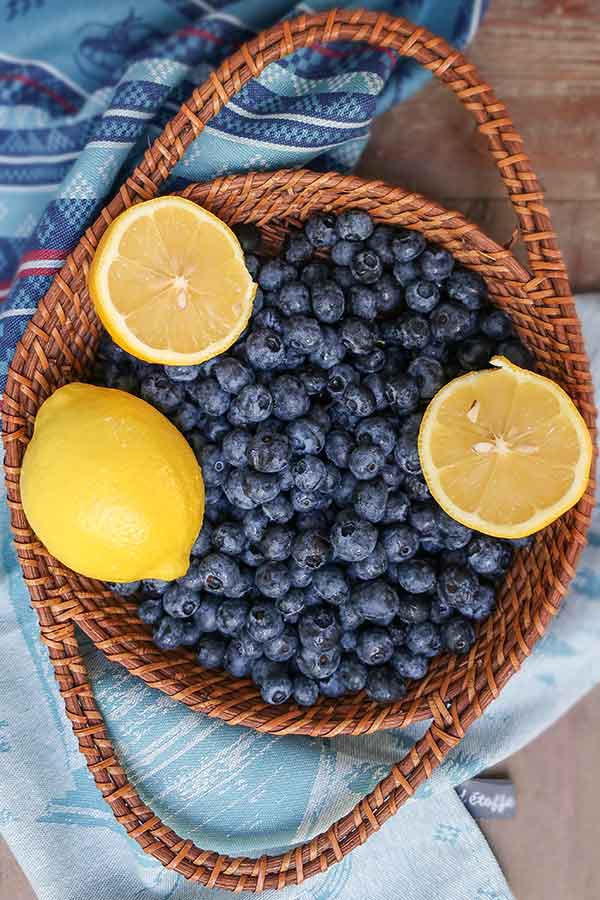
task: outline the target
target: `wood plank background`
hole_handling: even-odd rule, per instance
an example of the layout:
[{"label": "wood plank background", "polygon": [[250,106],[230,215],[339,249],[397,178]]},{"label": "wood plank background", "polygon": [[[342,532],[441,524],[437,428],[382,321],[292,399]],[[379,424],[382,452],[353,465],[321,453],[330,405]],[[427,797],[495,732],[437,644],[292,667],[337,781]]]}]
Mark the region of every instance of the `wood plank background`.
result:
[{"label": "wood plank background", "polygon": [[[545,190],[575,290],[600,289],[600,0],[492,0],[488,15],[468,54],[507,106]],[[501,182],[475,126],[451,92],[436,82],[407,102],[392,109],[375,123],[372,138],[358,170],[365,177],[377,177],[439,199],[449,208],[458,208],[501,243],[509,240],[516,221]]]}]

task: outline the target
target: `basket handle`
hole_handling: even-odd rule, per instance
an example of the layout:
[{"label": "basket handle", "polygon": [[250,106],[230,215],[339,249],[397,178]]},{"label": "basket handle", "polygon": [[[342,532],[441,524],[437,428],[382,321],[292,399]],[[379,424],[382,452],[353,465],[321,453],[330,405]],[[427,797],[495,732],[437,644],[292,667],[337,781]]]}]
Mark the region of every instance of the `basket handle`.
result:
[{"label": "basket handle", "polygon": [[254,892],[300,884],[309,877],[323,872],[365,841],[410,797],[464,735],[466,729],[481,711],[468,701],[458,699],[448,710],[440,700],[433,723],[425,735],[382,781],[347,814],[313,839],[282,854],[257,858],[233,857],[198,848],[192,841],[181,838],[143,801],[129,780],[112,743],[102,714],[96,704],[74,623],[70,621],[41,627],[41,637],[48,649],[68,717],[82,753],[99,790],[110,806],[116,819],[143,850],[166,867],[209,888],[217,887],[237,893],[244,890]]},{"label": "basket handle", "polygon": [[[479,75],[475,66],[440,37],[404,19],[382,13],[333,9],[329,11],[286,20],[261,33],[229,57],[193,93],[146,151],[142,160],[103,213],[105,227],[111,219],[132,203],[153,198],[185,151],[206,125],[247,82],[261,73],[266,66],[302,48],[338,40],[360,42],[395,51],[400,55],[414,59],[452,90],[474,118],[480,131],[487,139],[489,150],[507,190],[519,224],[519,232],[526,245],[530,269],[534,276],[527,289],[533,300],[549,298],[548,289],[558,298],[571,296],[567,273],[548,211],[544,205],[544,194],[522,147],[522,138],[515,128],[502,102],[498,101],[490,86]],[[568,317],[572,311],[565,308],[562,313]]]}]

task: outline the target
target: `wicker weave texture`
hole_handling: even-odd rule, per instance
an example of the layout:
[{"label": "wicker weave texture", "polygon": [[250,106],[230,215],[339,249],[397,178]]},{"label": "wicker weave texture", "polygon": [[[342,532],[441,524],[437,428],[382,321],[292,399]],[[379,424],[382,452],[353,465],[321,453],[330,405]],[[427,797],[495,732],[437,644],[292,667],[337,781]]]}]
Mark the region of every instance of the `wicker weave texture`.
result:
[{"label": "wicker weave texture", "polygon": [[[238,89],[270,63],[301,47],[338,39],[368,42],[416,59],[450,87],[475,119],[509,193],[528,254],[530,271],[463,217],[411,192],[354,177],[295,170],[234,176],[187,188],[184,195],[210,209],[228,223],[255,222],[269,248],[276,251],[287,230],[305,219],[315,209],[365,208],[376,221],[413,227],[451,251],[464,265],[484,275],[493,301],[507,311],[542,372],[557,380],[572,396],[594,435],[595,419],[590,371],[564,266],[539,185],[506,109],[468,61],[440,38],[402,19],[366,12],[334,11],[291,20],[266,31],[229,58],[193,95],[146,152],[141,163],[68,258],[31,321],[12,361],[4,403],[3,429],[8,497],[17,552],[75,735],[98,786],[117,818],[145,851],[188,878],[233,891],[273,889],[297,883],[328,868],[375,832],[433,771],[520,666],[560,606],[583,546],[592,508],[593,483],[576,508],[538,535],[532,549],[519,553],[502,589],[496,613],[479,629],[478,639],[467,658],[440,657],[402,703],[380,708],[360,695],[334,702],[323,698],[309,711],[290,704],[278,709],[264,704],[254,684],[198,668],[190,651],[161,652],[152,644],[150,632],[137,618],[135,604],[115,598],[103,585],[74,574],[49,555],[31,531],[22,510],[19,488],[20,467],[39,405],[63,383],[86,377],[101,331],[86,288],[87,271],[97,243],[111,220],[131,204],[153,197],[193,139]],[[85,631],[108,657],[159,690],[197,710],[226,721],[277,734],[356,735],[426,719],[433,720],[429,730],[408,755],[353,810],[313,840],[282,855],[258,859],[234,858],[203,850],[176,835],[141,800],[118,761],[95,701],[78,645],[75,624]]]}]

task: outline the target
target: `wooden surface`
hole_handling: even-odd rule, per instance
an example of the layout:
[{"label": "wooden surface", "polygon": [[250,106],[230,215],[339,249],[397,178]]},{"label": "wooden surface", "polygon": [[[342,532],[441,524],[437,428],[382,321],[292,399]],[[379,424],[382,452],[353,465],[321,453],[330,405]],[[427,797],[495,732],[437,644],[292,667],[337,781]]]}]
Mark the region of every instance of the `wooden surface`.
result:
[{"label": "wooden surface", "polygon": [[[525,141],[525,148],[543,182],[575,290],[600,289],[600,0],[493,0],[488,16],[469,53],[507,106]],[[600,833],[600,779],[591,760],[600,760],[600,687],[534,743],[511,758],[503,768],[517,784],[519,809],[517,819],[490,823],[484,829],[518,900],[598,900],[600,896],[600,868],[596,863]],[[502,243],[509,240],[515,223],[497,176],[483,154],[478,136],[455,99],[438,85],[431,84],[415,98],[387,113],[376,124],[359,173],[420,191],[461,210]],[[34,896],[8,850],[0,843],[0,900],[31,900]],[[543,847],[539,839],[543,822]]]},{"label": "wooden surface", "polygon": [[[543,185],[575,290],[600,289],[600,0],[493,0],[485,22],[468,53],[507,108],[524,139],[524,146]],[[389,111],[374,124],[372,139],[359,168],[359,174],[380,178],[426,194],[464,212],[501,243],[509,240],[515,223],[500,180],[482,150],[482,140],[456,100],[446,89],[434,82],[415,97]]]}]

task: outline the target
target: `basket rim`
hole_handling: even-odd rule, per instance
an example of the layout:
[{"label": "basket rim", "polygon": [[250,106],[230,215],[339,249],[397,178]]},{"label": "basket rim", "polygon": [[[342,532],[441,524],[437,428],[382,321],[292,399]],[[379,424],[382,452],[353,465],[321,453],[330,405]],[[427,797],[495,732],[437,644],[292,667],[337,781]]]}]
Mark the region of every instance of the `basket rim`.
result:
[{"label": "basket rim", "polygon": [[[118,597],[119,611],[115,612],[114,595],[100,584],[68,571],[58,561],[47,558],[55,574],[65,579],[79,608],[71,617],[105,655],[150,685],[190,707],[235,726],[241,724],[269,733],[320,736],[367,733],[433,718],[441,705],[454,700],[465,690],[485,691],[490,686],[490,646],[479,638],[495,625],[493,619],[478,627],[478,638],[469,656],[460,661],[446,653],[434,659],[426,678],[412,686],[405,700],[382,707],[361,695],[335,701],[322,698],[309,711],[289,702],[278,708],[264,703],[255,685],[247,680],[236,679],[224,672],[207,672],[198,666],[190,650],[162,652],[151,644],[150,629],[137,619],[135,604]],[[207,205],[215,214],[226,211],[228,224],[254,220],[274,242],[280,238],[281,225],[273,226],[272,210],[284,195],[289,204],[284,216],[288,228],[316,208],[330,210],[357,205],[372,212],[384,203],[387,216],[378,218],[378,224],[400,217],[404,226],[422,231],[428,238],[450,248],[463,265],[481,273],[489,286],[491,302],[509,298],[526,317],[534,306],[527,292],[532,277],[518,260],[460,213],[453,212],[417,193],[380,181],[333,173],[322,174],[302,169],[225,176],[206,183],[195,183],[176,193]],[[22,341],[48,328],[50,288],[30,322]],[[520,552],[502,590],[506,593],[514,582],[522,579],[522,568],[530,552]],[[518,616],[513,604],[495,613],[509,630]],[[79,263],[68,261],[52,283],[60,285]],[[11,390],[22,385],[22,375],[11,363],[9,377]],[[192,669],[202,673],[200,684],[190,683]],[[245,201],[232,205],[232,199],[255,197],[258,192],[259,202]],[[529,649],[529,633],[520,644]],[[536,546],[543,546],[543,537],[537,537]],[[34,597],[33,605],[39,608],[40,599]],[[21,500],[17,483],[15,499]],[[539,621],[533,631],[541,634]],[[472,263],[474,253],[480,264]]]}]

